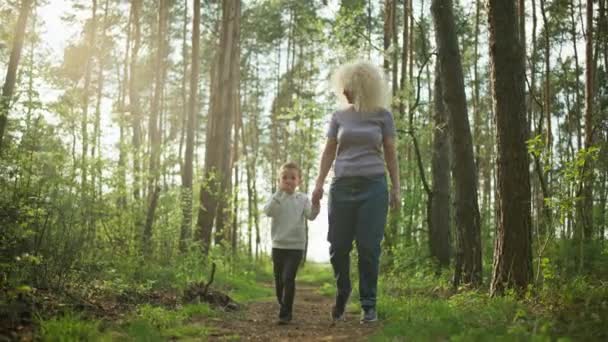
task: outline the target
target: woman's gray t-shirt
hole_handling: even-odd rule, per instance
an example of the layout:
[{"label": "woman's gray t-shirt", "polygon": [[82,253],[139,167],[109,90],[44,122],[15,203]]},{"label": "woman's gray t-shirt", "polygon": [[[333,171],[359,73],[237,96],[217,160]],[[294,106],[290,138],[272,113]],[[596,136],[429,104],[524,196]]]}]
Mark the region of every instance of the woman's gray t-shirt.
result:
[{"label": "woman's gray t-shirt", "polygon": [[334,112],[330,121],[326,137],[337,139],[337,149],[334,167],[334,177],[361,176],[376,176],[385,174],[383,151],[383,137],[396,137],[396,130],[392,114],[387,110],[383,109],[373,113],[360,113],[351,108]]}]

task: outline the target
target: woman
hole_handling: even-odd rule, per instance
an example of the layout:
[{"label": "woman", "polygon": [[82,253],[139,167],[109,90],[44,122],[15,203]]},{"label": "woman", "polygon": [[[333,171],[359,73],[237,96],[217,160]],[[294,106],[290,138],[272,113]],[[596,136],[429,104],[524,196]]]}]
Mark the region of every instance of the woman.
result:
[{"label": "woman", "polygon": [[[396,156],[396,131],[392,115],[386,108],[387,86],[380,70],[369,62],[355,62],[341,66],[333,76],[333,83],[338,97],[346,101],[346,107],[333,113],[327,133],[327,141],[322,155],[319,173],[312,196],[312,203],[318,203],[323,195],[323,185],[330,169],[334,163],[334,176],[330,187],[328,240],[330,244],[330,260],[333,267],[337,288],[336,300],[331,313],[333,321],[343,320],[346,304],[351,291],[349,272],[350,260],[349,255],[352,248],[352,241],[356,241],[358,255],[359,287],[360,302],[362,308],[361,323],[373,322],[377,320],[376,303],[377,285],[379,266],[380,246],[383,236],[389,202],[392,208],[397,208],[400,202],[398,162]],[[389,193],[385,173],[385,163],[390,176],[391,188]]]}]

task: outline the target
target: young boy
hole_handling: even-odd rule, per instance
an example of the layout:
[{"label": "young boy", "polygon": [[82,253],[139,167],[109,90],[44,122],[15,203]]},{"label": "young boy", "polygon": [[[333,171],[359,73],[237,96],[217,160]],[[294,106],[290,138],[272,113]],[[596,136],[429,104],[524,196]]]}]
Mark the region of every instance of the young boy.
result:
[{"label": "young boy", "polygon": [[278,324],[288,324],[292,318],[292,309],[295,293],[295,278],[298,267],[302,259],[307,239],[305,225],[305,219],[314,220],[318,214],[320,208],[319,204],[312,205],[306,195],[296,191],[301,179],[301,173],[299,167],[293,161],[281,165],[277,192],[273,194],[264,208],[265,214],[271,218],[272,256],[276,291],[276,295],[280,306],[279,319]]}]

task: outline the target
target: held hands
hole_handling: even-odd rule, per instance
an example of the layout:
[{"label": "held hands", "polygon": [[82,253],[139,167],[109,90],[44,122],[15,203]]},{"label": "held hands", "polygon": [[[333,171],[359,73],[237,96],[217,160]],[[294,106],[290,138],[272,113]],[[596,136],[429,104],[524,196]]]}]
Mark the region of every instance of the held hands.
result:
[{"label": "held hands", "polygon": [[401,202],[400,191],[399,187],[394,187],[390,189],[389,198],[389,202],[391,210],[396,210],[400,208]]},{"label": "held hands", "polygon": [[314,191],[313,189],[311,201],[313,206],[320,206],[320,201],[323,196],[323,191],[324,193],[323,186],[321,185],[316,185]]},{"label": "held hands", "polygon": [[312,202],[312,206],[311,207],[313,211],[318,211],[316,212],[320,211],[320,202]]}]

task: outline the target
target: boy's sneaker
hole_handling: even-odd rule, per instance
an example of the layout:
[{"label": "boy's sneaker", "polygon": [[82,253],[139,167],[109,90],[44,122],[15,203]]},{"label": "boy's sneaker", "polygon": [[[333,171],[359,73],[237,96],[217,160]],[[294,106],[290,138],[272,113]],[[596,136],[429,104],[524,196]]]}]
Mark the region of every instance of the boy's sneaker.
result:
[{"label": "boy's sneaker", "polygon": [[288,316],[284,317],[279,317],[278,324],[279,325],[285,325],[289,324],[291,320],[291,316]]},{"label": "boy's sneaker", "polygon": [[375,308],[365,308],[362,310],[360,323],[365,324],[363,323],[368,323],[375,322],[378,320],[377,313]]},{"label": "boy's sneaker", "polygon": [[283,305],[282,305],[280,310],[278,324],[281,325],[285,325],[289,323],[292,319],[292,315],[287,308]]},{"label": "boy's sneaker", "polygon": [[331,318],[334,322],[339,321],[345,321],[345,307],[339,308],[335,305],[333,305],[331,311]]},{"label": "boy's sneaker", "polygon": [[340,295],[336,296],[336,302],[334,306],[332,306],[331,315],[332,320],[335,321],[344,321],[345,319],[345,310],[348,299],[348,296],[344,297]]}]

